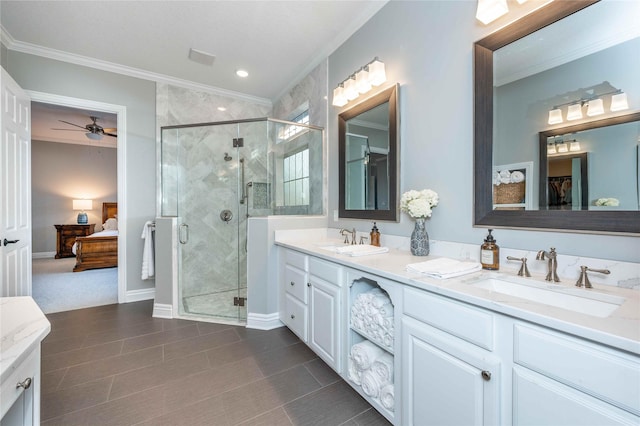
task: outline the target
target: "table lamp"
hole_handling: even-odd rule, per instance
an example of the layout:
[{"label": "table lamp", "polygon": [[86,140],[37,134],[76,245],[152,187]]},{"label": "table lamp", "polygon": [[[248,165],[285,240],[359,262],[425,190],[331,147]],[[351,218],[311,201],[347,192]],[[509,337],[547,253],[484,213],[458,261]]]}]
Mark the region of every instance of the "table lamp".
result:
[{"label": "table lamp", "polygon": [[73,199],[73,210],[79,210],[80,212],[77,217],[77,224],[88,224],[88,216],[85,210],[92,210],[92,200],[82,199],[77,200]]}]

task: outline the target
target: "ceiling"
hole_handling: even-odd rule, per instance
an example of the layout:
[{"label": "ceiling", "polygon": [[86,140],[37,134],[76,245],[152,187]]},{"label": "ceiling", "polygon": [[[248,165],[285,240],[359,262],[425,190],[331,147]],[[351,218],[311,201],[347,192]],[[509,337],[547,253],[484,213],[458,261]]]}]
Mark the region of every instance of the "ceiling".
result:
[{"label": "ceiling", "polygon": [[[22,1],[0,0],[0,18],[2,42],[11,50],[30,53],[149,79],[210,90],[231,96],[248,97],[260,102],[269,102],[277,99],[337,48],[389,0],[259,1],[112,1]],[[105,128],[116,128],[116,115],[44,104],[32,103],[32,139],[115,147],[117,139],[106,136],[99,142],[89,140],[82,129],[59,122],[63,120],[83,126],[91,123],[90,115],[99,117],[98,124]],[[215,55],[212,66],[189,60],[190,48]],[[236,76],[236,69],[245,69],[250,75],[244,79]],[[56,130],[52,128],[68,128],[70,131]]]}]

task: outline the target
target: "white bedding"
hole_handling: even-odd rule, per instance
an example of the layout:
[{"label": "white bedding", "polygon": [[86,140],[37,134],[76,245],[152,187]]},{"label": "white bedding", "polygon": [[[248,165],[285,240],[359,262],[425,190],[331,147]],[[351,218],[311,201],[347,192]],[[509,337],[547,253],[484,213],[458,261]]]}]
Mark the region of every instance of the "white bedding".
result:
[{"label": "white bedding", "polygon": [[[89,235],[89,237],[97,237],[114,236],[118,236],[118,230],[103,230]],[[76,255],[76,249],[77,243],[74,242],[72,249],[73,254]]]}]

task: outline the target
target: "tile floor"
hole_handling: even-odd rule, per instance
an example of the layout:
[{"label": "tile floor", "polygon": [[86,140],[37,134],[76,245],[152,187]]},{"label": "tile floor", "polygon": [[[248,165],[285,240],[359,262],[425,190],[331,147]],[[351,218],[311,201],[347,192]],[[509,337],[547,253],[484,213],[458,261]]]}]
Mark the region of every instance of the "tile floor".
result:
[{"label": "tile floor", "polygon": [[250,330],[242,327],[178,320],[155,319],[151,317],[152,301],[96,307],[47,315],[53,327],[42,346],[42,381],[41,420],[43,425],[259,425],[386,425],[390,424],[290,331],[284,327],[269,331]]}]

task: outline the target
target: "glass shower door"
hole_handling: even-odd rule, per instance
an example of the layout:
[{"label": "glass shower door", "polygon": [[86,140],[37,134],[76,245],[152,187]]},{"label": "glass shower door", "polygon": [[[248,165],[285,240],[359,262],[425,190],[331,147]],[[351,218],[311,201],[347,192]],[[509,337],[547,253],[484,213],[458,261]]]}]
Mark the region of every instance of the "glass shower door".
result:
[{"label": "glass shower door", "polygon": [[238,137],[238,124],[195,127],[181,130],[180,145],[180,170],[178,182],[179,246],[179,283],[180,315],[188,316],[209,317],[218,321],[238,322],[246,319],[246,306],[240,306],[239,299],[246,296],[246,284],[244,295],[240,293],[241,258],[240,254],[244,247],[240,242],[240,228],[244,223],[240,206],[240,181],[241,159],[238,148],[233,146],[233,140]]}]

